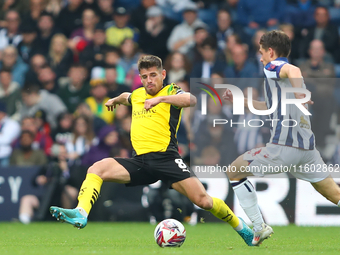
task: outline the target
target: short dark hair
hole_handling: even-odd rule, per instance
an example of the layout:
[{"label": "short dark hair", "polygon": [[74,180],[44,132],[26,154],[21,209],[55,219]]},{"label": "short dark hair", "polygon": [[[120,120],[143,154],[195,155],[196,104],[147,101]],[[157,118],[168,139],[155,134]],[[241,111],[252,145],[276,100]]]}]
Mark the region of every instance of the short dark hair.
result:
[{"label": "short dark hair", "polygon": [[31,131],[27,130],[23,130],[20,135],[20,140],[23,136],[23,135],[27,134],[28,135],[32,138],[30,139],[34,139],[35,137],[35,136]]},{"label": "short dark hair", "polygon": [[26,84],[25,84],[22,90],[23,93],[31,94],[34,93],[38,94],[40,90],[40,89],[39,85],[32,83],[28,83]]},{"label": "short dark hair", "polygon": [[274,31],[265,32],[267,33],[263,34],[259,42],[263,49],[267,50],[271,48],[275,51],[278,57],[288,57],[290,53],[291,49],[291,42],[288,36],[282,31],[276,30],[272,30]]},{"label": "short dark hair", "polygon": [[152,55],[148,55],[141,57],[138,61],[138,68],[139,72],[141,69],[148,69],[152,67],[157,67],[158,70],[162,70],[163,68],[162,61],[159,57]]},{"label": "short dark hair", "polygon": [[208,37],[204,39],[201,45],[201,49],[202,48],[206,46],[209,46],[211,49],[216,50],[217,48],[217,42],[216,38],[212,37],[213,36],[208,36]]},{"label": "short dark hair", "polygon": [[0,72],[1,73],[8,73],[12,74],[11,69],[5,67],[1,69]]}]

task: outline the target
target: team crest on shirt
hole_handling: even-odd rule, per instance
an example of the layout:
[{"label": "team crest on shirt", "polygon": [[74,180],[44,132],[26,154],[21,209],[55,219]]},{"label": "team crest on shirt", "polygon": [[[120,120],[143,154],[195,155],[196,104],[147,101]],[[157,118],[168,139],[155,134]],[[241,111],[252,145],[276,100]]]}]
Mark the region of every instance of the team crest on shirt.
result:
[{"label": "team crest on shirt", "polygon": [[301,128],[303,128],[310,129],[310,125],[307,120],[306,121],[302,115],[300,118],[300,120],[299,124]]}]

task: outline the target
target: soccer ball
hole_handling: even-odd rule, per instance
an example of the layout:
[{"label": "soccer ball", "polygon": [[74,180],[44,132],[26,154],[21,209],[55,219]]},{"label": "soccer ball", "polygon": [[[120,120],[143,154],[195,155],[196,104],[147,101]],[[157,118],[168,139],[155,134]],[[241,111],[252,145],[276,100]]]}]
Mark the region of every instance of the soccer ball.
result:
[{"label": "soccer ball", "polygon": [[179,247],[184,243],[186,236],[186,231],[182,223],[174,219],[165,219],[156,226],[154,233],[154,237],[157,244],[161,247]]}]

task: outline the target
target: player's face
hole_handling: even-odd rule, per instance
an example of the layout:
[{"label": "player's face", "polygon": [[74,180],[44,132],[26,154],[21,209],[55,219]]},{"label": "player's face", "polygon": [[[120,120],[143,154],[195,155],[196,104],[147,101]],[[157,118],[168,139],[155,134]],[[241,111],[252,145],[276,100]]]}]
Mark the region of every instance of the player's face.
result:
[{"label": "player's face", "polygon": [[166,76],[166,72],[164,69],[160,70],[156,67],[150,67],[152,68],[145,69],[141,69],[140,72],[140,77],[142,82],[145,89],[148,94],[153,96],[155,95],[162,89],[163,85],[163,80],[164,80]]},{"label": "player's face", "polygon": [[259,51],[261,55],[261,57],[260,61],[262,62],[264,66],[271,61],[271,51],[268,49],[266,50],[262,48],[262,45],[260,45]]}]

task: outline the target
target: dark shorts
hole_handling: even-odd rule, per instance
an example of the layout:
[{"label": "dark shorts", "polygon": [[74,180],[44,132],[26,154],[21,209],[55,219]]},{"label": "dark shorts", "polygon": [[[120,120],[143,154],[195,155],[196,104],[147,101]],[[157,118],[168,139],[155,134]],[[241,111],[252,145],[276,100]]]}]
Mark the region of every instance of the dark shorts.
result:
[{"label": "dark shorts", "polygon": [[133,157],[134,158],[115,158],[116,161],[123,166],[130,173],[131,182],[125,186],[147,185],[155,182],[160,180],[170,187],[172,183],[173,183],[195,176],[195,175],[183,161],[180,155],[176,152],[157,152],[153,153],[150,153]]}]

